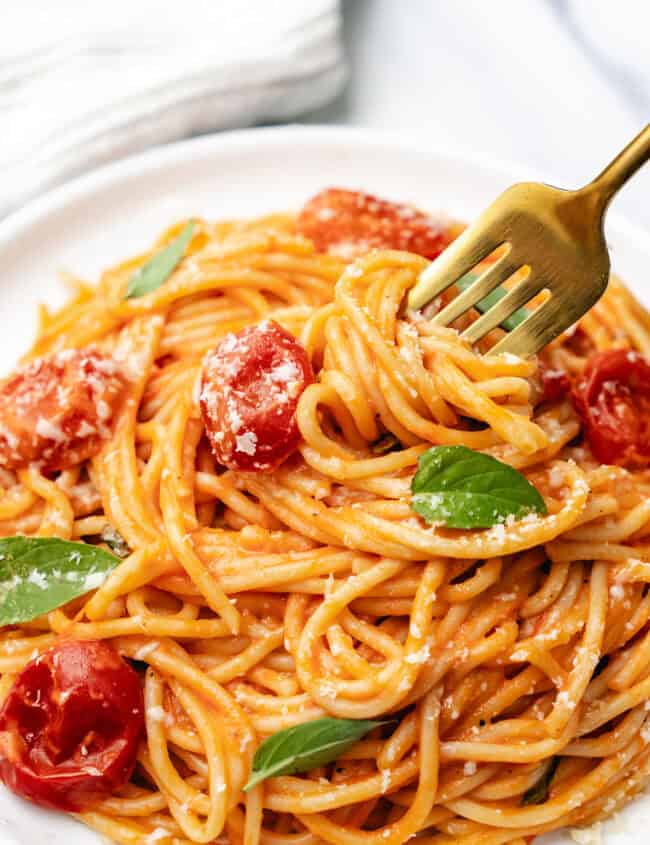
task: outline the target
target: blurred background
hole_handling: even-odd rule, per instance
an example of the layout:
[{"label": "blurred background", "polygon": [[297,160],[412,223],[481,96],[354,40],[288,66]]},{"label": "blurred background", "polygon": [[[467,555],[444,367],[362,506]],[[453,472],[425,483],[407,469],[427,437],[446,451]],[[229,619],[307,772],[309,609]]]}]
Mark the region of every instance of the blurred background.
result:
[{"label": "blurred background", "polygon": [[[109,4],[83,0],[24,0],[4,16],[0,41],[0,111],[3,127],[0,139],[1,214],[20,206],[31,196],[99,164],[160,143],[215,130],[290,122],[322,123],[366,127],[400,134],[411,142],[522,165],[530,175],[570,188],[590,179],[650,118],[650,3],[645,0],[341,0],[184,0],[181,4],[155,0],[114,0]],[[650,174],[642,172],[615,204],[632,220],[650,229]]]}]

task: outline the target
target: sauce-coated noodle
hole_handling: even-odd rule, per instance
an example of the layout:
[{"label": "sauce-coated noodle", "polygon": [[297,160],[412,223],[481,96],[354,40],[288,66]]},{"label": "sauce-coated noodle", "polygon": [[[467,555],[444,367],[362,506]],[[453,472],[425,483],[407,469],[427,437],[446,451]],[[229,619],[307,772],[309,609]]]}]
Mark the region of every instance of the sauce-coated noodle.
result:
[{"label": "sauce-coated noodle", "polygon": [[[33,622],[4,629],[0,638],[0,696],[36,650],[42,653],[60,637],[108,640],[123,656],[143,663],[147,734],[131,784],[80,815],[81,820],[117,843],[230,843],[234,845],[398,845],[418,833],[421,845],[514,843],[563,825],[586,824],[616,810],[644,785],[650,771],[650,594],[650,484],[646,471],[599,465],[579,438],[580,424],[569,398],[536,406],[536,360],[483,356],[460,341],[457,333],[401,312],[404,296],[428,261],[410,253],[377,250],[349,265],[295,234],[293,216],[277,215],[245,223],[196,223],[189,255],[161,288],[140,298],[123,299],[129,277],[146,255],[106,271],[97,288],[72,278],[72,302],[54,314],[44,309],[30,358],[90,344],[120,360],[128,375],[128,397],[99,455],[54,475],[30,468],[0,471],[0,535],[32,534],[76,539],[99,536],[108,522],[132,550],[98,591]],[[270,317],[301,341],[317,374],[298,402],[299,450],[271,474],[238,472],[217,466],[202,426],[197,389],[204,357],[225,335]],[[549,513],[482,530],[462,531],[428,525],[410,509],[410,483],[420,454],[433,445],[462,444],[488,453],[522,471],[544,496]],[[264,736],[319,717],[374,718],[397,714],[331,765],[304,775],[278,776],[244,794],[254,751]],[[543,354],[545,365],[578,376],[589,353],[625,346],[650,355],[650,317],[616,280],[573,335],[554,342]],[[561,759],[543,804],[522,801],[559,754]],[[402,447],[382,454],[375,444],[389,431]],[[180,223],[164,235],[163,243],[181,231]]]}]

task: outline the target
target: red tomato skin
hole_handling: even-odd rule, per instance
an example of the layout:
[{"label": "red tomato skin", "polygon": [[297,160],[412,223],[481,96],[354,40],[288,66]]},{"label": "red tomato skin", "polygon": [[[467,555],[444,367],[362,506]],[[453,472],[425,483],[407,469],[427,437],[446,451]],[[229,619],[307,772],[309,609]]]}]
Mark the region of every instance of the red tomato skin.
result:
[{"label": "red tomato skin", "polygon": [[123,392],[125,383],[117,364],[111,357],[92,349],[66,350],[44,358],[37,359],[19,368],[0,384],[0,465],[10,469],[22,468],[34,462],[40,463],[46,472],[65,469],[90,457],[99,451],[103,439],[109,436],[116,405]]},{"label": "red tomato skin", "polygon": [[315,378],[306,352],[293,336],[274,321],[267,320],[255,326],[246,328],[237,334],[230,334],[205,358],[200,397],[201,411],[206,431],[215,457],[222,465],[236,471],[269,472],[277,468],[299,446],[300,434],[296,419],[296,409],[302,392]]},{"label": "red tomato skin", "polygon": [[17,677],[0,711],[0,780],[16,794],[43,807],[75,813],[109,795],[128,781],[135,765],[139,742],[144,730],[144,701],[139,676],[116,652],[102,641],[69,641],[61,642],[28,664]]},{"label": "red tomato skin", "polygon": [[539,371],[542,391],[540,402],[557,402],[562,400],[571,391],[571,382],[569,377],[564,370],[558,370],[549,368],[540,363]]},{"label": "red tomato skin", "polygon": [[586,437],[593,454],[601,463],[643,466],[650,464],[650,361],[632,350],[615,349],[593,355],[588,361],[582,377],[574,387],[572,394],[574,406],[582,421]]},{"label": "red tomato skin", "polygon": [[298,216],[296,225],[298,233],[312,240],[317,250],[337,255],[346,260],[351,260],[374,249],[394,249],[412,252],[432,260],[440,254],[452,239],[447,227],[409,205],[390,202],[366,193],[335,188],[330,188],[319,193],[305,204]]}]

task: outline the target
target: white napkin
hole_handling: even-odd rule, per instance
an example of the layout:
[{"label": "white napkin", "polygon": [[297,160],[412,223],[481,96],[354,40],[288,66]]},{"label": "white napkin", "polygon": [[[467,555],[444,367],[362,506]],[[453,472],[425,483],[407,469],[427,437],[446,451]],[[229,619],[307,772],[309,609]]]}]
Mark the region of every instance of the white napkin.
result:
[{"label": "white napkin", "polygon": [[49,4],[39,0],[21,0],[3,20],[0,30],[0,214],[35,194],[100,163],[150,146],[200,132],[249,125],[263,121],[286,120],[325,104],[338,93],[346,77],[340,37],[339,0],[109,0],[58,0]]},{"label": "white napkin", "polygon": [[648,47],[648,38],[650,31],[650,4],[645,0],[618,0],[614,3],[609,0],[568,0],[569,19],[573,22],[576,34],[590,52],[605,77],[619,82],[624,87],[627,100],[645,109],[647,115],[650,111],[650,51]]}]

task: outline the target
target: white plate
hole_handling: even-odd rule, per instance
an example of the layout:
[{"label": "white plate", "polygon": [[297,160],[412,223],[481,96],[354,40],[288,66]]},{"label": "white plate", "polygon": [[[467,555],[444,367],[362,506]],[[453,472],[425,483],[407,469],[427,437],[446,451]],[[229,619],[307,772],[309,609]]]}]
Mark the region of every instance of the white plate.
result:
[{"label": "white plate", "polygon": [[[37,302],[59,302],[64,295],[54,276],[58,270],[69,270],[93,280],[102,268],[141,250],[171,221],[194,214],[209,218],[249,215],[296,207],[320,188],[333,185],[366,189],[391,198],[413,202],[428,210],[445,210],[462,219],[470,219],[500,191],[517,179],[537,177],[523,168],[466,159],[411,144],[410,140],[350,129],[289,127],[219,134],[160,148],[109,166],[50,193],[0,224],[0,323],[4,340],[0,346],[0,372],[7,371],[32,340]],[[45,833],[51,845],[97,845],[98,837],[64,816],[39,810],[0,789],[0,845],[30,845]],[[650,304],[646,276],[650,261],[650,236],[612,215],[607,230],[614,266],[643,300]],[[650,798],[635,801],[606,832],[606,845],[637,845],[650,813]],[[544,839],[545,843],[571,842],[567,834]]]}]

